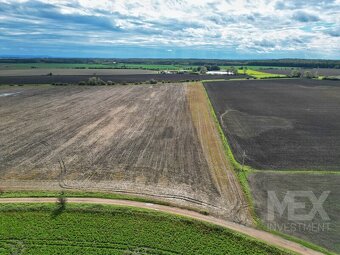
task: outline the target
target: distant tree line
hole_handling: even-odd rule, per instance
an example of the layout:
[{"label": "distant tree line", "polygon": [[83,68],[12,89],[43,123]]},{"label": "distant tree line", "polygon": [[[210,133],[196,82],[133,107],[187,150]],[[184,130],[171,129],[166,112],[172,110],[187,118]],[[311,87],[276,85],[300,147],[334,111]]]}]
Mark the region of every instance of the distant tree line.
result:
[{"label": "distant tree line", "polygon": [[212,66],[206,65],[204,66],[196,67],[192,68],[192,71],[195,72],[206,73],[208,71],[219,71],[220,69],[220,67],[216,65],[210,65]]},{"label": "distant tree line", "polygon": [[0,58],[0,63],[49,63],[82,64],[110,64],[114,63],[127,64],[170,65],[204,66],[214,68],[221,66],[274,66],[291,67],[314,68],[340,68],[340,60],[307,59],[280,59],[258,60],[225,60],[203,59],[115,59],[93,58],[19,58],[21,59],[13,58]]},{"label": "distant tree line", "polygon": [[[103,80],[99,77],[93,76],[95,77],[90,77],[88,80],[79,82],[78,85],[84,86],[89,85],[87,86],[92,86],[111,85],[116,85],[116,83],[110,80],[106,81]],[[150,79],[149,81],[141,82],[134,82],[135,85],[140,84],[146,83],[147,84],[158,84],[158,81],[154,79]],[[70,84],[64,83],[54,83],[53,85],[65,86]],[[129,83],[125,82],[123,82],[119,84],[122,85],[126,85]],[[162,81],[162,83],[165,83],[165,81]],[[131,81],[130,84],[132,84]]]},{"label": "distant tree line", "polygon": [[317,72],[311,73],[313,72],[309,71],[301,72],[300,70],[296,69],[292,70],[292,71],[290,75],[290,77],[295,78],[308,78],[306,79],[318,78],[318,76],[319,76]]}]

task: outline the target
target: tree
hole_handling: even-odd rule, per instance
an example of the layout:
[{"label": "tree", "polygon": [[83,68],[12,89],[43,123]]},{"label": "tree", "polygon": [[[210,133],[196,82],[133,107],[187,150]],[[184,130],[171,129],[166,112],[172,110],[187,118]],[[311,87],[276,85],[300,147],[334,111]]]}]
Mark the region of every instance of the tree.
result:
[{"label": "tree", "polygon": [[60,208],[65,209],[67,200],[63,191],[62,191],[58,197],[57,198],[57,204]]},{"label": "tree", "polygon": [[199,69],[200,74],[206,74],[207,72],[207,68],[204,66],[200,67],[200,71]]},{"label": "tree", "polygon": [[299,70],[295,69],[294,68],[291,72],[290,76],[296,78],[301,77],[301,72]]},{"label": "tree", "polygon": [[206,67],[208,71],[219,71],[220,69],[220,67],[216,65],[207,65],[209,66],[204,66]]},{"label": "tree", "polygon": [[192,72],[198,72],[198,67],[192,67]]},{"label": "tree", "polygon": [[227,70],[231,72],[235,75],[239,74],[238,73],[238,69],[233,66],[229,68],[231,69]]},{"label": "tree", "polygon": [[149,83],[152,84],[157,84],[158,83],[157,80],[153,79],[149,80]]},{"label": "tree", "polygon": [[92,77],[88,79],[87,84],[88,85],[93,85],[91,86],[100,85],[106,85],[106,82],[101,79],[97,77]]},{"label": "tree", "polygon": [[309,71],[305,71],[304,73],[304,77],[308,79],[310,79],[314,78],[312,73]]}]

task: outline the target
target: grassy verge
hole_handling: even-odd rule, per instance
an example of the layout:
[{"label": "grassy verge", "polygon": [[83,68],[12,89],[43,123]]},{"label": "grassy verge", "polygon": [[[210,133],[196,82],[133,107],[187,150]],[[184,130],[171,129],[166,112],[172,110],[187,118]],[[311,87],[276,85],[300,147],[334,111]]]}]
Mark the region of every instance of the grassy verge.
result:
[{"label": "grassy verge", "polygon": [[252,171],[252,168],[248,166],[243,166],[239,163],[236,160],[233,154],[226,137],[225,136],[222,128],[219,122],[216,114],[209,97],[207,92],[205,88],[204,88],[207,99],[209,105],[210,111],[215,122],[221,139],[227,156],[229,160],[232,164],[236,171]]},{"label": "grassy verge", "polygon": [[250,171],[251,173],[253,169],[248,166],[243,165],[243,166],[239,163],[238,163],[233,154],[226,137],[225,136],[221,126],[219,122],[214,109],[211,102],[207,92],[205,88],[202,83],[202,85],[204,89],[211,114],[213,118],[221,139],[226,156],[231,163],[233,167],[244,192],[246,197],[246,199],[250,207],[250,212],[256,224],[258,223],[258,221],[254,208],[253,200],[250,189],[247,179],[247,175]]},{"label": "grassy verge", "polygon": [[267,173],[284,174],[295,174],[314,175],[338,175],[340,174],[340,170],[332,170],[334,171],[326,170],[319,170],[301,169],[296,169],[292,170],[286,169],[288,170],[261,170],[253,169],[253,172],[263,172]]},{"label": "grassy verge", "polygon": [[340,75],[336,76],[319,76],[319,79],[324,80],[328,80],[339,81],[340,79]]},{"label": "grassy verge", "polygon": [[269,230],[265,227],[262,228],[262,229],[271,233],[282,237],[293,242],[298,243],[304,246],[313,250],[318,251],[324,254],[329,255],[336,255],[336,253],[330,251],[324,248],[314,244],[301,239],[290,235],[285,234],[281,232],[270,230]]},{"label": "grassy verge", "polygon": [[275,235],[277,235],[283,238],[302,245],[313,250],[320,252],[324,254],[331,255],[336,255],[336,253],[330,251],[325,248],[322,247],[304,240],[293,236],[291,235],[286,234],[282,232],[272,230],[265,226],[260,219],[261,218],[257,218],[258,227],[262,230],[266,231]]},{"label": "grassy verge", "polygon": [[[141,202],[146,203],[151,203],[168,206],[172,206],[193,211],[200,213],[204,215],[208,215],[210,213],[206,210],[194,207],[186,206],[182,206],[171,202],[145,196],[130,195],[126,194],[116,193],[94,192],[80,191],[70,191],[66,190],[68,191],[63,191],[63,196],[73,198],[97,198],[110,199],[125,200]],[[36,198],[41,197],[52,198],[56,198],[60,196],[62,192],[56,191],[2,191],[0,194],[0,198],[24,198],[31,197]]]},{"label": "grassy verge", "polygon": [[[137,196],[132,196],[124,194],[110,193],[95,192],[75,191],[63,191],[65,197],[84,198],[100,198],[109,199],[128,200],[142,202],[151,203],[155,203],[165,205],[169,205],[169,203],[162,201],[154,199],[141,197]],[[4,191],[0,194],[0,198],[13,198],[34,197],[58,197],[61,193],[58,191]]]},{"label": "grassy verge", "polygon": [[59,205],[47,204],[13,204],[9,205],[0,205],[2,227],[0,229],[0,254],[12,254],[16,253],[25,254],[126,254],[187,254],[290,254],[290,253],[261,242],[257,240],[224,228],[179,216],[142,209],[114,206],[66,204],[61,210]]},{"label": "grassy verge", "polygon": [[8,84],[0,84],[0,90],[3,89],[10,89],[27,88],[47,88],[54,87],[50,84],[22,84],[18,85]]},{"label": "grassy verge", "polygon": [[209,79],[211,80],[207,79],[209,80],[203,80],[200,82],[215,82],[224,81],[228,81],[225,79]]}]

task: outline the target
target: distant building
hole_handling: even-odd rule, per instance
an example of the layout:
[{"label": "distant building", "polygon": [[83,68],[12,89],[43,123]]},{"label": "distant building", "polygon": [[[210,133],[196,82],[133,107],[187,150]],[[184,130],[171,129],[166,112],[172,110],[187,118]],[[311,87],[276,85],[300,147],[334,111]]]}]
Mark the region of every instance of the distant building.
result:
[{"label": "distant building", "polygon": [[209,71],[207,72],[206,73],[206,74],[211,75],[234,75],[234,72],[228,71]]},{"label": "distant building", "polygon": [[163,70],[158,73],[163,74],[184,74],[189,72],[186,70]]}]

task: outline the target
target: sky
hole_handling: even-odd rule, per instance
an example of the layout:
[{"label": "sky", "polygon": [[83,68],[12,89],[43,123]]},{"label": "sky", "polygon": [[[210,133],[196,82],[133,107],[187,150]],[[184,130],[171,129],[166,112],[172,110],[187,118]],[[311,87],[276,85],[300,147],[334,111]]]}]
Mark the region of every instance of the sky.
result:
[{"label": "sky", "polygon": [[307,58],[340,59],[340,0],[202,0],[28,0],[0,0],[0,56],[30,56],[128,58],[199,58],[222,59],[257,59],[280,58]]}]

